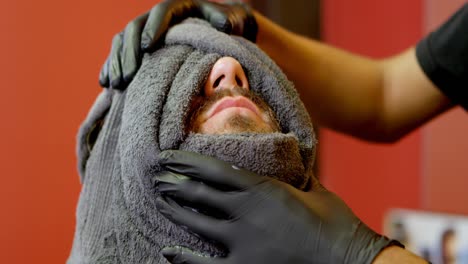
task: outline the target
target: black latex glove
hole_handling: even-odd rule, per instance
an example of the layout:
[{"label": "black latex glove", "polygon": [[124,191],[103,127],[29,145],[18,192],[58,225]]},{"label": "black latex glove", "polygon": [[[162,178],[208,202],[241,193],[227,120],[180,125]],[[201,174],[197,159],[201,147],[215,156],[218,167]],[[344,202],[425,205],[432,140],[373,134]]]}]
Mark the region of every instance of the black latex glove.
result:
[{"label": "black latex glove", "polygon": [[[252,263],[284,264],[289,263],[301,264],[318,263],[370,263],[383,248],[398,243],[376,233],[359,220],[342,200],[334,194],[328,191],[318,183],[314,183],[314,190],[305,192],[296,189],[289,185],[268,177],[263,177],[216,159],[189,152],[177,151],[166,151],[161,154],[160,162],[167,171],[159,178],[167,178],[179,174],[191,177],[191,179],[160,182],[157,186],[162,195],[157,201],[158,207],[163,215],[176,224],[184,226],[195,233],[209,239],[217,241],[224,245],[230,253],[224,258],[215,258],[201,255],[175,245],[163,249],[162,253],[171,263],[200,264],[222,263],[227,264]],[[188,207],[205,212],[201,215]],[[213,212],[216,217],[211,216],[209,212]]]},{"label": "black latex glove", "polygon": [[202,0],[166,0],[156,5],[147,13],[138,17],[129,23],[123,32],[116,35],[113,40],[110,54],[103,66],[99,78],[100,86],[107,87],[111,86],[116,89],[124,89],[133,78],[141,64],[143,52],[149,52],[155,50],[169,27],[180,22],[186,18],[191,17],[198,17],[207,20],[218,30],[231,34],[239,35],[255,42],[258,27],[254,17],[249,7],[243,3],[230,1],[229,4],[220,4]]}]

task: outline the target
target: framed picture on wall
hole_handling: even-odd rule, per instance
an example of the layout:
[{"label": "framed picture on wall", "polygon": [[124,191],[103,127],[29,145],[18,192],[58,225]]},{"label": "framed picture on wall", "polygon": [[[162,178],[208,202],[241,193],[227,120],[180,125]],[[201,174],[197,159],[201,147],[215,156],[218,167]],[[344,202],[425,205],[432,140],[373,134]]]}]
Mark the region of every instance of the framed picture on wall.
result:
[{"label": "framed picture on wall", "polygon": [[393,209],[385,216],[384,233],[389,237],[397,240],[405,245],[407,249],[435,264],[455,264],[468,263],[468,216],[462,216],[401,209]]}]

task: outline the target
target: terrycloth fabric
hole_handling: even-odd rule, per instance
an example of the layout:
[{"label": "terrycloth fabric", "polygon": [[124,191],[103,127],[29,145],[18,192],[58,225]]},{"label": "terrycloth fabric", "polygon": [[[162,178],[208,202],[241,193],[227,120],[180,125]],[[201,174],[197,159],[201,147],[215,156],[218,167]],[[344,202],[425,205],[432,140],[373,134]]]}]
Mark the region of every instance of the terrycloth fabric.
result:
[{"label": "terrycloth fabric", "polygon": [[[77,224],[73,246],[68,263],[168,263],[159,253],[162,247],[169,245],[185,246],[206,254],[222,256],[225,252],[221,246],[199,238],[168,221],[156,210],[155,201],[158,195],[150,180],[159,172],[158,155],[162,150],[171,149],[189,150],[216,157],[260,174],[277,178],[299,188],[305,188],[310,179],[314,161],[316,141],[310,119],[293,86],[275,64],[253,44],[241,38],[229,36],[212,28],[206,22],[193,19],[170,29],[165,40],[165,46],[144,58],[142,65],[134,80],[125,92],[106,90],[99,96],[79,132],[78,137],[79,168],[83,186],[77,211]],[[277,115],[283,133],[260,134],[206,135],[189,133],[187,128],[190,105],[194,96],[199,94],[214,62],[224,56],[234,57],[243,65],[252,90],[261,96]]]}]

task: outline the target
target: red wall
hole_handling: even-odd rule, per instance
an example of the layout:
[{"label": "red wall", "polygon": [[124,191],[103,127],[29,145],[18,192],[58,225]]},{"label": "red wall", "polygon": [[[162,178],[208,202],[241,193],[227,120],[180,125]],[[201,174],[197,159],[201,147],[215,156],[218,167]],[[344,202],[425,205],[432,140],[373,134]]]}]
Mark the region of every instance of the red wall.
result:
[{"label": "red wall", "polygon": [[[424,181],[422,187],[424,191],[422,203],[424,209],[431,210],[468,215],[468,195],[466,195],[466,188],[468,185],[468,164],[467,160],[468,154],[468,141],[467,134],[468,130],[467,113],[462,108],[458,108],[451,111],[435,122],[425,128],[423,134],[423,169]],[[424,31],[429,32],[435,28],[452,14],[467,1],[463,0],[439,1],[441,0],[426,0]]]},{"label": "red wall", "polygon": [[[420,151],[421,145],[421,132],[415,132],[397,144],[388,146],[364,143],[348,137],[337,134],[327,130],[323,130],[320,135],[320,174],[326,186],[340,195],[364,221],[377,231],[381,230],[383,216],[387,209],[393,207],[420,208],[421,163]],[[322,29],[324,41],[360,54],[378,58],[392,55],[405,49],[418,41],[422,35],[422,0],[409,1],[405,0],[382,1],[368,0],[327,0],[322,2],[323,6]]]},{"label": "red wall", "polygon": [[76,204],[80,188],[76,167],[75,150],[75,133],[100,89],[97,83],[99,70],[109,50],[112,36],[123,28],[127,21],[145,11],[157,2],[153,0],[130,1],[126,0],[88,0],[74,1],[52,0],[15,0],[11,1],[0,1],[0,25],[2,29],[0,37],[0,70],[2,89],[0,100],[1,129],[0,144],[0,168],[2,179],[0,186],[0,263],[64,263],[71,247],[74,229]]}]

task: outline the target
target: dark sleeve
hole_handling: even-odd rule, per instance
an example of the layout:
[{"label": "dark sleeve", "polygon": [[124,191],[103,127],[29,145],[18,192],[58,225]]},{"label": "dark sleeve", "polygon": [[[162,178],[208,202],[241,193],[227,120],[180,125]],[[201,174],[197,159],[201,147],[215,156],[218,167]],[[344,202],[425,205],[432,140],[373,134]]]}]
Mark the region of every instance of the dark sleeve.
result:
[{"label": "dark sleeve", "polygon": [[426,74],[433,83],[453,102],[461,105],[464,109],[468,111],[468,4],[466,4],[446,22],[442,26],[420,41],[416,48],[416,55],[419,63]]}]

